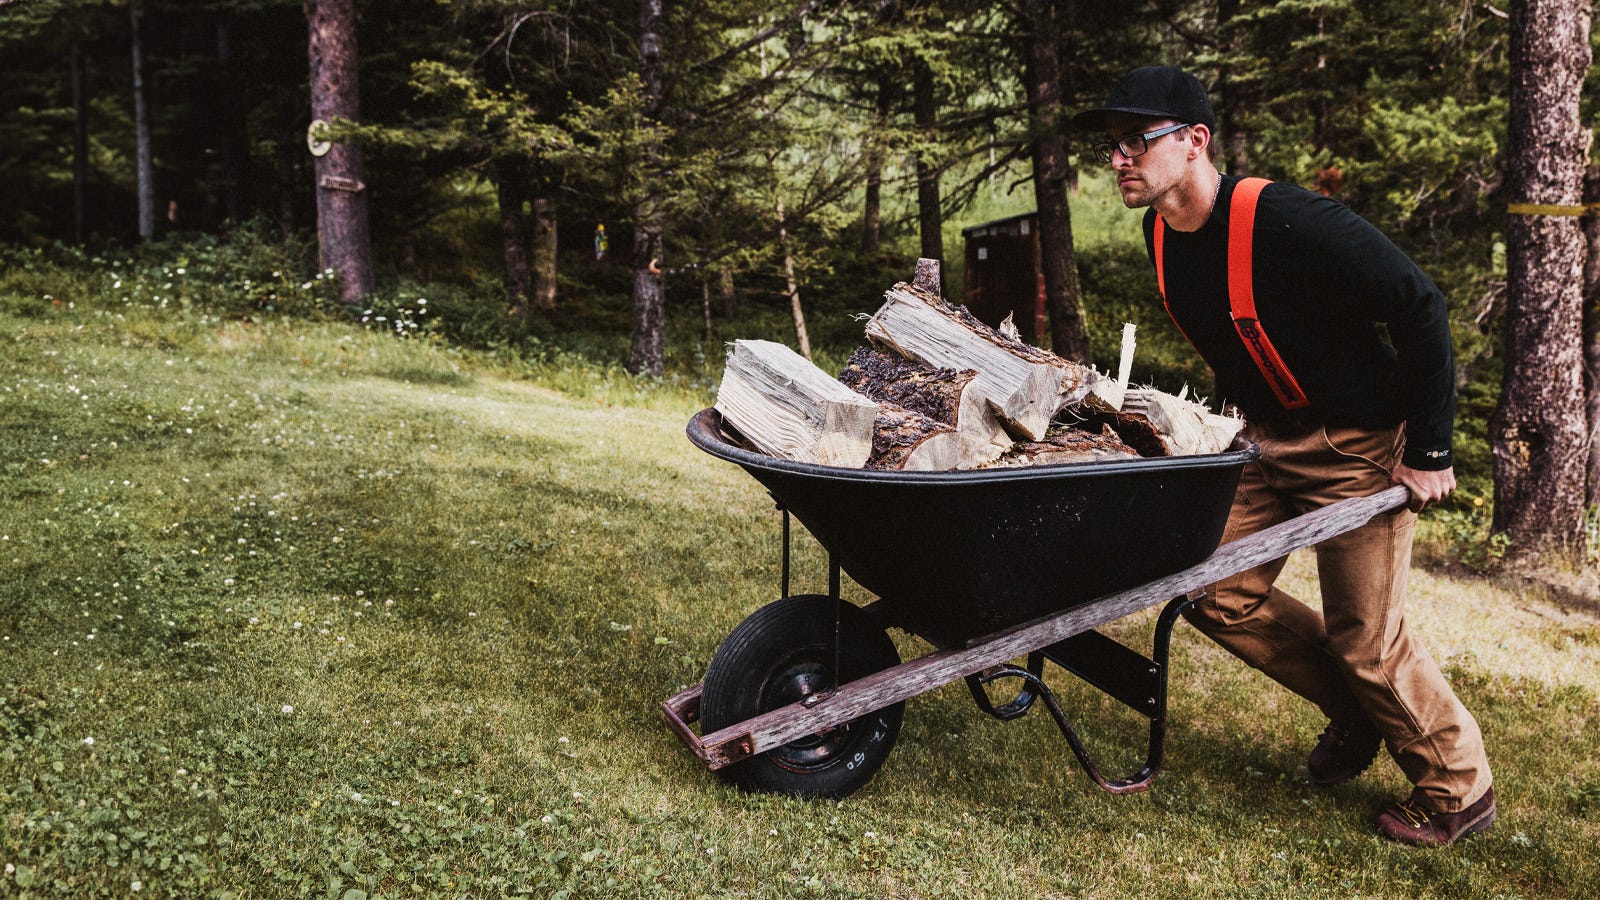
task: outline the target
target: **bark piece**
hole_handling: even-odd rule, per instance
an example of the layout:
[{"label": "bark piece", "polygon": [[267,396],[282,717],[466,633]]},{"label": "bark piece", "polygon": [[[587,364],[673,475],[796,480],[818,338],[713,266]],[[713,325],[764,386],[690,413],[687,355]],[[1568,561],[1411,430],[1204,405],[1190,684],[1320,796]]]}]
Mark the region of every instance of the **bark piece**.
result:
[{"label": "bark piece", "polygon": [[1158,433],[1172,455],[1192,455],[1218,453],[1226,449],[1244,425],[1243,418],[1212,413],[1204,405],[1149,388],[1129,390],[1121,412],[1144,417]]},{"label": "bark piece", "polygon": [[760,451],[779,458],[826,465],[860,468],[868,461],[879,404],[845,386],[784,345],[768,341],[742,340],[731,343],[715,406],[728,422]]},{"label": "bark piece", "polygon": [[930,366],[878,349],[863,347],[856,350],[839,376],[840,382],[881,404],[889,404],[915,412],[953,428],[960,435],[960,456],[950,468],[972,468],[993,460],[1010,447],[1011,441],[977,383],[978,373],[974,370],[957,371]]},{"label": "bark piece", "polygon": [[1139,458],[1140,454],[1122,440],[1109,425],[1102,425],[1100,432],[1056,424],[1051,426],[1041,442],[1018,442],[996,461],[984,467],[990,468],[1097,462],[1121,458]]},{"label": "bark piece", "polygon": [[1068,405],[1088,403],[1103,407],[1103,401],[1091,398],[1091,387],[1103,377],[1093,370],[1008,337],[976,319],[965,308],[951,308],[935,295],[901,282],[886,293],[884,303],[867,324],[866,333],[872,341],[905,357],[934,367],[978,370],[980,387],[1009,432],[1020,439],[1041,440],[1055,414]]},{"label": "bark piece", "polygon": [[880,403],[874,422],[870,456],[864,468],[873,469],[916,471],[944,471],[956,468],[963,463],[961,436],[954,427],[917,412],[887,403]]}]

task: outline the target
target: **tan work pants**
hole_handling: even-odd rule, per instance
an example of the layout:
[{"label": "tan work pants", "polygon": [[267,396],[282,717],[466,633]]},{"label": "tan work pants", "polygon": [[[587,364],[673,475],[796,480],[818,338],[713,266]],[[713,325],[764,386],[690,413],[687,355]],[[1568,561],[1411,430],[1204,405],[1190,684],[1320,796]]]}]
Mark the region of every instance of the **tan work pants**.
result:
[{"label": "tan work pants", "polygon": [[[1416,798],[1438,812],[1455,812],[1477,800],[1490,787],[1491,775],[1479,727],[1405,622],[1403,603],[1416,516],[1403,508],[1315,546],[1324,611],[1317,612],[1273,586],[1287,559],[1278,559],[1215,584],[1187,616],[1191,623],[1233,654],[1319,707],[1331,720],[1345,722],[1367,716],[1384,736],[1391,755],[1416,787]],[[1403,428],[1376,430],[1344,427],[1274,428],[1252,424],[1244,433],[1261,448],[1261,458],[1245,468],[1222,541],[1227,542],[1345,498],[1370,495],[1390,486],[1389,474],[1403,450]]]}]

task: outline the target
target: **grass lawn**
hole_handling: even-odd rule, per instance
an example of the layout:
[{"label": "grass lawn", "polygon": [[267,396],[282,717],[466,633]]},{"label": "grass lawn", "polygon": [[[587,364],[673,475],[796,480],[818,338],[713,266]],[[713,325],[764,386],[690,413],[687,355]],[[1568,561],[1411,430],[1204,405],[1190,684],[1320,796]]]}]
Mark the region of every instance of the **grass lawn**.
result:
[{"label": "grass lawn", "polygon": [[[705,772],[663,726],[656,704],[701,677],[722,636],[778,592],[778,520],[764,491],[740,470],[696,451],[681,435],[686,418],[709,398],[573,366],[539,379],[513,379],[426,340],[290,319],[245,324],[192,313],[64,306],[12,297],[0,310],[0,896],[1073,897],[1534,897],[1591,895],[1600,880],[1600,618],[1485,582],[1414,573],[1413,618],[1486,731],[1495,768],[1500,824],[1454,849],[1422,852],[1380,842],[1368,820],[1406,787],[1392,761],[1332,792],[1311,788],[1301,766],[1322,721],[1185,626],[1177,630],[1167,767],[1150,793],[1118,798],[1094,789],[1042,713],[1003,725],[979,714],[959,683],[910,701],[900,741],[876,781],[842,804],[743,794]],[[1143,722],[1058,673],[1051,682],[1109,770],[1135,769],[1143,754]],[[801,540],[796,591],[825,589],[823,559]],[[1113,632],[1144,647],[1154,614],[1119,621]],[[1295,560],[1288,586],[1315,595],[1308,561]],[[902,655],[927,649],[902,635]]]}]

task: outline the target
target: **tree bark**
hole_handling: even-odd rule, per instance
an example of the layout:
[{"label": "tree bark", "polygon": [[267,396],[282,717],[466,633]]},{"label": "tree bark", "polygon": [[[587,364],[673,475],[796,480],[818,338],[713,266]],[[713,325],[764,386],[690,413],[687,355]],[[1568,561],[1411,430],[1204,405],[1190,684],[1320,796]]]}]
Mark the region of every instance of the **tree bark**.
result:
[{"label": "tree bark", "polygon": [[532,202],[532,299],[535,307],[545,311],[555,309],[557,298],[558,256],[558,222],[552,205],[548,198],[536,196]]},{"label": "tree bark", "polygon": [[794,257],[790,246],[784,204],[780,193],[776,201],[776,212],[779,248],[783,258],[783,269],[785,280],[786,294],[789,304],[799,352],[806,360],[812,360],[812,354],[802,305],[795,274]]},{"label": "tree bark", "polygon": [[1064,136],[1057,44],[1059,38],[1053,0],[1024,0],[1023,9],[1027,61],[1025,74],[1030,116],[1034,190],[1037,214],[1039,256],[1051,326],[1051,348],[1056,354],[1088,364],[1092,360],[1076,268],[1066,186],[1070,166]]},{"label": "tree bark", "polygon": [[[1541,569],[1545,556],[1573,557],[1582,546],[1588,432],[1582,383],[1582,274],[1585,246],[1578,219],[1568,216],[1512,215],[1507,228],[1508,301],[1506,371],[1502,396],[1491,425],[1496,497],[1493,528],[1512,538],[1507,560],[1517,570]],[[1507,192],[1512,202],[1576,205],[1579,201],[1591,135],[1579,120],[1579,99],[1591,54],[1589,42],[1591,12],[1588,0],[1517,0],[1510,7],[1510,56],[1511,78]]]},{"label": "tree bark", "polygon": [[[659,376],[664,370],[664,300],[659,263],[662,252],[662,219],[654,179],[644,178],[645,187],[634,205],[633,282],[633,329],[627,369],[632,373]],[[645,119],[652,121],[658,120],[662,96],[662,77],[660,61],[660,33],[663,0],[642,0],[640,17],[641,74],[644,90]],[[648,147],[640,164],[651,170],[657,165],[660,148]]]},{"label": "tree bark", "polygon": [[727,262],[723,262],[718,267],[719,292],[722,312],[725,317],[732,317],[737,310],[737,293],[733,269]]},{"label": "tree bark", "polygon": [[509,306],[515,313],[525,313],[529,295],[530,275],[527,253],[529,238],[524,207],[526,198],[518,176],[510,166],[499,166],[496,175],[496,187],[503,265],[503,284]]},{"label": "tree bark", "polygon": [[[363,153],[359,144],[340,140],[315,161],[318,232],[322,267],[339,274],[341,298],[347,305],[359,305],[374,286]],[[308,50],[312,119],[327,122],[337,119],[358,120],[360,115],[357,36],[354,0],[305,0],[304,8],[309,32]]]},{"label": "tree bark", "polygon": [[147,97],[144,82],[144,58],[141,31],[143,8],[138,1],[129,4],[131,24],[131,49],[135,114],[136,156],[137,225],[139,237],[146,241],[153,239],[155,228],[154,175]]},{"label": "tree bark", "polygon": [[[942,230],[942,214],[938,167],[930,158],[926,149],[914,153],[919,215],[920,257],[943,261]],[[934,138],[937,125],[937,106],[932,72],[926,62],[918,60],[914,82],[914,121],[921,141],[927,142]]]},{"label": "tree bark", "polygon": [[[1228,76],[1228,70],[1225,64],[1219,76],[1213,97],[1220,134],[1213,139],[1220,139],[1219,145],[1225,169],[1229,174],[1245,177],[1250,175],[1250,163],[1248,149],[1248,134],[1243,124],[1247,107],[1247,103],[1240,90]],[[1239,13],[1240,0],[1218,0],[1216,7],[1218,30],[1231,56],[1237,53],[1235,32],[1230,23]]]},{"label": "tree bark", "polygon": [[[1586,250],[1582,284],[1583,328],[1587,422],[1589,445],[1586,501],[1590,506],[1600,504],[1600,217],[1590,216],[1582,220]],[[1591,165],[1585,174],[1583,199],[1585,203],[1600,203],[1600,165]]]},{"label": "tree bark", "polygon": [[876,136],[887,126],[892,88],[888,78],[887,74],[879,76],[876,87],[876,127],[867,148],[867,159],[861,251],[868,256],[874,256],[879,252],[881,239],[881,205],[883,152]]}]

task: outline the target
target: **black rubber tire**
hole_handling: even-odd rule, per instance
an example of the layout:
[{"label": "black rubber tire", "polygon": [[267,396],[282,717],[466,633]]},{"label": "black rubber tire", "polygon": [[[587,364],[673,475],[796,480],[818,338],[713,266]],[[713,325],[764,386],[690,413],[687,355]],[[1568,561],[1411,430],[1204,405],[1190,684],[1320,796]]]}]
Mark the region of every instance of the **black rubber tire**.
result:
[{"label": "black rubber tire", "polygon": [[[822,595],[796,595],[771,602],[742,621],[721,644],[708,669],[701,695],[702,734],[707,734],[801,699],[809,691],[822,691],[834,686],[836,605],[840,684],[898,665],[899,656],[887,633],[871,624],[857,606]],[[843,799],[867,784],[883,764],[898,735],[905,709],[902,702],[715,771],[725,780],[749,791],[780,793],[802,798]]]}]

